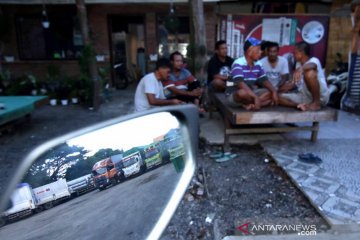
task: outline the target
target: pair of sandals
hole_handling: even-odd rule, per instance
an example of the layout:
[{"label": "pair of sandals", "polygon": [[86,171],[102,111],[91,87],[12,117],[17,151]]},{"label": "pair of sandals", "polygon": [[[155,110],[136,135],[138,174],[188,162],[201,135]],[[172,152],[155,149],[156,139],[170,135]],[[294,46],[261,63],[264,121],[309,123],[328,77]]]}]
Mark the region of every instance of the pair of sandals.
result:
[{"label": "pair of sandals", "polygon": [[312,153],[306,153],[302,154],[299,154],[298,156],[299,160],[305,163],[312,164],[318,164],[322,163],[322,162],[321,158],[320,158]]},{"label": "pair of sandals", "polygon": [[238,155],[234,153],[228,152],[214,152],[209,155],[209,157],[213,159],[217,162],[219,163],[221,162],[225,162],[233,159],[237,157]]}]

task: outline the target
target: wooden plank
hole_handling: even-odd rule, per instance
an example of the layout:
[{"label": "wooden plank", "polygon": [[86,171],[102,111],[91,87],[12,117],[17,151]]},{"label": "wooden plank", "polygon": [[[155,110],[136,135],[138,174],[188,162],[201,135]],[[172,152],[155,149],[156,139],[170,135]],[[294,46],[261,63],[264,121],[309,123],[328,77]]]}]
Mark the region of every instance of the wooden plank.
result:
[{"label": "wooden plank", "polygon": [[265,127],[257,128],[250,128],[244,129],[246,128],[236,129],[225,129],[226,134],[234,135],[235,134],[240,134],[249,133],[247,134],[254,133],[278,133],[282,132],[301,131],[310,131],[314,130],[312,126],[304,126],[302,127],[279,127],[263,128]]},{"label": "wooden plank", "polygon": [[305,122],[335,121],[337,120],[337,109],[325,108],[323,110],[315,111],[307,111],[303,112],[298,110],[294,108],[283,107],[279,106],[269,107],[264,108],[258,111],[248,111],[240,107],[230,107],[227,102],[225,94],[218,93],[213,96],[214,102],[225,117],[230,120],[231,123],[235,125],[250,124],[282,123]]}]

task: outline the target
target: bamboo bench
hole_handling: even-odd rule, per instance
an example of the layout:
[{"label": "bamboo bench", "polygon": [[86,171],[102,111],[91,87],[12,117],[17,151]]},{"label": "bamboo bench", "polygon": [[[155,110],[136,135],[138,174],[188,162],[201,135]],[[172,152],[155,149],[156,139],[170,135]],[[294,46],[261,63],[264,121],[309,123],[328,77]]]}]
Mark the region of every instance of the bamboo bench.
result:
[{"label": "bamboo bench", "polygon": [[[249,111],[239,107],[234,107],[230,106],[224,93],[211,93],[209,96],[213,104],[219,111],[224,121],[224,150],[226,151],[230,148],[229,141],[230,135],[260,133],[278,133],[294,131],[311,131],[311,141],[316,142],[319,129],[319,122],[324,121],[337,121],[337,116],[338,114],[336,109],[329,108],[325,108],[318,111],[307,111],[303,112],[293,108],[279,106],[267,107],[257,111]],[[313,124],[309,126],[298,126],[294,123],[299,123],[302,122],[310,122]]]}]

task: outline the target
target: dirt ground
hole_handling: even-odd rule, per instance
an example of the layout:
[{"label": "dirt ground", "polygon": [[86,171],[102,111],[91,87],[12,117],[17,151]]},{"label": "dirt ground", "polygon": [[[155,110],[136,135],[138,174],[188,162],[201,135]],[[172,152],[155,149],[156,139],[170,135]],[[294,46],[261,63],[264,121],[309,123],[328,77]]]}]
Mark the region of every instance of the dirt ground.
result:
[{"label": "dirt ground", "polygon": [[[250,146],[233,146],[233,152],[239,154],[236,158],[226,162],[218,163],[209,157],[209,153],[220,150],[215,146],[208,146],[202,143],[200,147],[198,162],[199,169],[193,181],[193,187],[190,187],[180,204],[178,209],[164,233],[162,239],[221,239],[228,235],[245,235],[237,228],[243,224],[249,223],[255,225],[283,224],[302,225],[316,225],[317,232],[326,231],[329,227],[304,196],[294,185],[283,170],[264,152],[260,145]],[[196,189],[196,182],[203,184],[205,190],[203,195],[198,195]],[[287,232],[276,233],[264,231],[260,232],[255,231],[250,234],[283,234]],[[202,174],[205,173],[204,181]],[[194,200],[190,195],[194,196]]]}]

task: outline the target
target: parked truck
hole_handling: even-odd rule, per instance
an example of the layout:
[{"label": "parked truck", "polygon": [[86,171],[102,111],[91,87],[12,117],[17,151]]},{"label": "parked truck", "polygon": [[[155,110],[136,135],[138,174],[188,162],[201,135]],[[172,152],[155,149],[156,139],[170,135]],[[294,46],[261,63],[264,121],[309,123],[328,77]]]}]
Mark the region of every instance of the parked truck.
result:
[{"label": "parked truck", "polygon": [[59,179],[59,180],[33,189],[36,199],[39,210],[52,208],[51,207],[54,205],[65,199],[69,198],[71,195],[67,183],[65,179]]},{"label": "parked truck", "polygon": [[152,143],[145,147],[144,148],[144,154],[145,158],[144,160],[146,167],[146,169],[149,169],[159,165],[162,164],[162,157],[161,150],[159,144],[160,143]]},{"label": "parked truck", "polygon": [[137,151],[125,156],[124,157],[122,160],[122,165],[119,164],[119,166],[123,172],[123,176],[126,178],[136,174],[140,172],[145,172],[146,168],[142,155],[140,151]]},{"label": "parked truck", "polygon": [[4,225],[6,222],[18,219],[26,216],[32,214],[32,212],[36,209],[37,205],[37,201],[34,193],[33,190],[29,184],[25,183],[21,183],[19,184],[18,184],[11,197],[11,201],[9,204],[11,207],[4,212],[1,217],[0,222],[0,226]]},{"label": "parked truck", "polygon": [[70,192],[72,196],[76,196],[81,194],[92,190],[95,188],[91,174],[89,174],[72,180],[71,181],[67,181],[67,184]]},{"label": "parked truck", "polygon": [[[95,187],[101,191],[105,189],[107,186],[116,184],[122,180],[122,176],[121,167],[114,167],[120,165],[121,165],[121,160],[120,160],[116,157],[117,155],[113,156],[105,159],[103,159],[95,163],[92,169],[92,174]],[[113,157],[114,161],[112,159]]]}]

